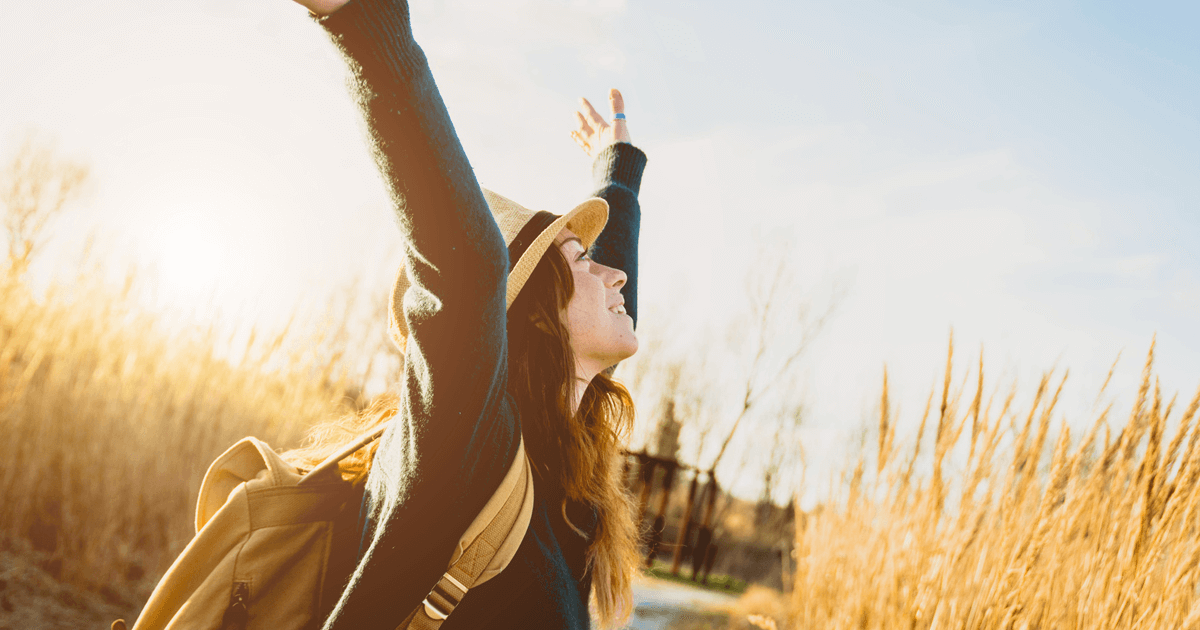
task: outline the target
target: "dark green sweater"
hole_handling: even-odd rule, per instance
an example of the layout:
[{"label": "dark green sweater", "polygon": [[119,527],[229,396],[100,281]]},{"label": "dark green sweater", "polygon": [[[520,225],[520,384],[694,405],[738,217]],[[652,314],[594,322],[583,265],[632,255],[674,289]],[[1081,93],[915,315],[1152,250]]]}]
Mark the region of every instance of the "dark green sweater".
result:
[{"label": "dark green sweater", "polygon": [[[521,422],[506,388],[505,284],[508,267],[507,250],[456,135],[420,47],[412,39],[407,2],[400,0],[353,0],[335,14],[320,20],[348,62],[353,77],[352,90],[366,120],[372,153],[386,183],[405,242],[404,262],[413,284],[405,298],[405,316],[409,332],[399,413],[383,436],[366,488],[365,547],[357,569],[325,628],[392,629],[421,602],[446,567],[458,538],[494,491],[515,456]],[[560,489],[538,486],[531,525],[513,563],[499,576],[470,592],[443,628],[587,628],[590,581],[583,562],[587,543],[562,522]],[[636,318],[636,253],[640,211],[636,200],[646,156],[629,144],[619,144],[605,150],[594,163],[598,194],[610,201],[610,223],[593,248],[598,261],[623,269],[630,278],[623,289],[628,313]],[[572,505],[573,523],[595,523],[586,506]]]}]

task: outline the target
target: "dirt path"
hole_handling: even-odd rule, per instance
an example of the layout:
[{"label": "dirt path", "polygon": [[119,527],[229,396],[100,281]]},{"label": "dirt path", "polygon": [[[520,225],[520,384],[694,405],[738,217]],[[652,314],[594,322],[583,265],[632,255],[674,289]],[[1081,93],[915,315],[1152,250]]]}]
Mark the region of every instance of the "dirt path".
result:
[{"label": "dirt path", "polygon": [[126,616],[121,605],[105,599],[102,595],[62,584],[40,567],[36,556],[27,549],[10,550],[0,546],[0,630],[33,630],[92,629],[107,628],[113,619]]},{"label": "dirt path", "polygon": [[650,578],[641,578],[634,586],[635,611],[626,630],[681,630],[725,628],[728,622],[728,615],[712,609],[735,602],[737,597],[672,582]]}]

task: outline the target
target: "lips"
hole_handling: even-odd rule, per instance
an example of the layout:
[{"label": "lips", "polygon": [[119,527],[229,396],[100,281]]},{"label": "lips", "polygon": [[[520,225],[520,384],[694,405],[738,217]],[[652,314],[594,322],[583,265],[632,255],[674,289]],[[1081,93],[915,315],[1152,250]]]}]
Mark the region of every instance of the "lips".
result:
[{"label": "lips", "polygon": [[622,315],[627,314],[624,305],[624,300],[621,301],[609,307],[608,310],[613,313]]}]

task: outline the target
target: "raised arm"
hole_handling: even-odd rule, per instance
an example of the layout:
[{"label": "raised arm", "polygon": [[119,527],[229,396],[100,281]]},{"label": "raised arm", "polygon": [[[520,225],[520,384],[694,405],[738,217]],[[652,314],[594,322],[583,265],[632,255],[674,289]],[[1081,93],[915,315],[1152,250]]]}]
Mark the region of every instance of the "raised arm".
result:
[{"label": "raised arm", "polygon": [[641,211],[638,199],[642,174],[647,161],[645,154],[633,145],[624,113],[623,95],[614,88],[609,93],[611,122],[605,120],[587,100],[581,97],[576,117],[577,127],[570,135],[589,156],[594,158],[593,166],[594,196],[604,198],[610,205],[609,220],[604,230],[592,246],[591,257],[601,264],[620,269],[626,273],[627,281],[621,290],[625,300],[625,309],[637,326],[637,308],[638,244]]},{"label": "raised arm", "polygon": [[505,291],[508,253],[451,123],[421,48],[413,41],[407,2],[400,0],[354,0],[318,19],[352,69],[352,93],[365,119],[371,151],[388,190],[404,242],[404,267],[411,285],[403,299],[407,341],[399,412],[380,443],[367,483],[368,517],[363,536],[366,548],[351,582],[327,628],[391,628],[420,603],[444,570],[458,538],[494,490],[515,455],[520,427],[506,400]]},{"label": "raised arm", "polygon": [[[413,39],[406,0],[354,0],[320,21],[345,57],[352,72],[352,92],[367,123],[371,151],[390,194],[404,243],[404,266],[411,285],[404,297],[404,314],[409,334],[402,396],[409,427],[390,439],[404,438],[404,465],[410,467],[429,456],[459,457],[465,449],[486,444],[488,427],[475,426],[504,395],[505,287],[508,263],[507,250],[451,123],[423,53]],[[397,465],[390,459],[374,467]],[[412,469],[389,471],[411,475]]]}]

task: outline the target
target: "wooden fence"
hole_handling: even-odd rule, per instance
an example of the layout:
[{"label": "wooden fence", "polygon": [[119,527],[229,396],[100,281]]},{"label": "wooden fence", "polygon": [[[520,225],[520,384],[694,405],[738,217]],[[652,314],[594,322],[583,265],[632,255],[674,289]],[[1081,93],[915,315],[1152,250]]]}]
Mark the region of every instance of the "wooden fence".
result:
[{"label": "wooden fence", "polygon": [[[690,560],[693,581],[706,583],[719,549],[713,542],[713,512],[719,492],[719,485],[712,470],[702,470],[674,459],[663,458],[642,452],[626,452],[625,477],[631,488],[638,496],[638,522],[644,527],[648,517],[649,504],[654,492],[656,478],[660,479],[658,499],[649,529],[645,563],[648,568],[654,559],[667,550],[671,550],[671,573],[677,576],[684,562]],[[675,541],[663,541],[671,496],[677,486],[676,477],[691,475],[681,522],[675,530]],[[703,513],[698,523],[695,518],[697,510]],[[655,475],[661,470],[662,476]]]}]

